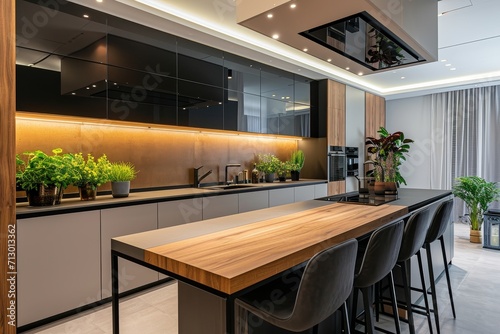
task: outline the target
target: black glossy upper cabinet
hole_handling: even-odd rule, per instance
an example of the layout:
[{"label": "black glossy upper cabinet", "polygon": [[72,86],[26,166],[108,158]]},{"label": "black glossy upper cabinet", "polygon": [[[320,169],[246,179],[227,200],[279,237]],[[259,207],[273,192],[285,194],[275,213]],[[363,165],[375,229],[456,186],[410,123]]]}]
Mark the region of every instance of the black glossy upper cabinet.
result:
[{"label": "black glossy upper cabinet", "polygon": [[[17,18],[18,110],[65,114],[127,121],[174,125],[249,132],[308,136],[309,98],[308,79],[251,60],[109,15],[72,3],[58,0],[59,12],[34,2],[17,0]],[[41,15],[51,15],[50,20],[41,24],[36,20]]]}]

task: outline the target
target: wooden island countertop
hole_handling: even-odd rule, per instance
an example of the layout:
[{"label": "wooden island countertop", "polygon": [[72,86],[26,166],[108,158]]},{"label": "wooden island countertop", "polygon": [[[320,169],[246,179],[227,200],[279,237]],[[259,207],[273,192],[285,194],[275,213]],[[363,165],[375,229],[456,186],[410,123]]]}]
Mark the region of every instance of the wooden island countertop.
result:
[{"label": "wooden island countertop", "polygon": [[329,202],[313,200],[224,217],[116,238],[112,239],[112,250],[151,265],[173,276],[197,283],[225,294],[229,295],[266,279],[305,261],[321,250],[348,239],[361,237],[381,226],[405,216],[415,209],[450,195],[450,191],[428,190],[403,190],[399,200],[378,206],[371,206]]}]

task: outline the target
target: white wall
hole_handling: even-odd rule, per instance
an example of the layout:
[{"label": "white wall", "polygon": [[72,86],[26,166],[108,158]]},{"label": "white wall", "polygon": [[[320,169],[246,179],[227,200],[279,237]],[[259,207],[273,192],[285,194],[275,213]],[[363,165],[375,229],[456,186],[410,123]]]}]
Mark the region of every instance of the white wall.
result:
[{"label": "white wall", "polygon": [[412,138],[415,142],[411,144],[409,155],[406,162],[403,162],[401,173],[407,182],[407,187],[414,188],[431,188],[430,180],[431,176],[431,158],[430,151],[432,143],[430,104],[430,95],[402,99],[390,100],[386,102],[386,127],[389,132],[393,132],[400,131],[404,132],[406,138]]}]

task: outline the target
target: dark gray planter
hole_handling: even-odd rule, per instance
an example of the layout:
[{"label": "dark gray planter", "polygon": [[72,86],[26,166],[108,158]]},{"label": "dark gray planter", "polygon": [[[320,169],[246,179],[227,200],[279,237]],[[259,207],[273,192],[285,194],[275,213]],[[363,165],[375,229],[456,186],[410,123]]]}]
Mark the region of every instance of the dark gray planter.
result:
[{"label": "dark gray planter", "polygon": [[111,182],[112,190],[112,196],[115,198],[120,198],[127,197],[129,196],[130,188],[130,181],[118,181],[114,182]]}]

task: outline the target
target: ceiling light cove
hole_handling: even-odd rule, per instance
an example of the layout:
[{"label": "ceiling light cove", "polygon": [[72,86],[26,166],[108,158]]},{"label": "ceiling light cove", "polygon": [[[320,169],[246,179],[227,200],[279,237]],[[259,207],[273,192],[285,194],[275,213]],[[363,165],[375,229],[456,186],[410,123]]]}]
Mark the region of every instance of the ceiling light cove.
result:
[{"label": "ceiling light cove", "polygon": [[[281,0],[270,2],[266,0],[253,0],[251,5],[245,1],[237,2],[237,23],[266,36],[272,36],[276,30],[280,31],[279,41],[298,50],[304,51],[303,45],[308,42],[307,53],[321,60],[332,59],[331,63],[342,68],[351,67],[354,73],[362,72],[367,75],[388,70],[397,66],[408,66],[437,60],[437,4],[432,0],[412,1],[404,1],[405,5],[398,9],[398,15],[392,15],[386,1],[354,0],[340,2],[336,0],[310,0],[300,2],[300,10],[290,10],[296,2]],[[272,21],[266,17],[272,9],[274,17]]]}]

